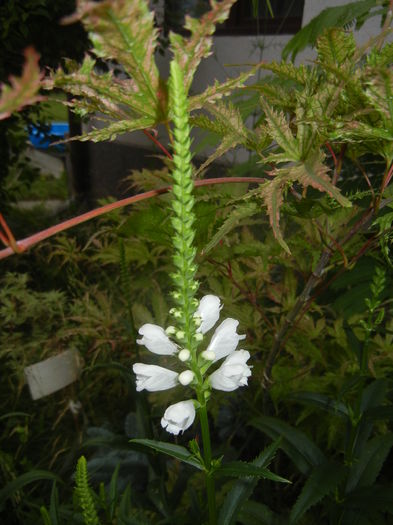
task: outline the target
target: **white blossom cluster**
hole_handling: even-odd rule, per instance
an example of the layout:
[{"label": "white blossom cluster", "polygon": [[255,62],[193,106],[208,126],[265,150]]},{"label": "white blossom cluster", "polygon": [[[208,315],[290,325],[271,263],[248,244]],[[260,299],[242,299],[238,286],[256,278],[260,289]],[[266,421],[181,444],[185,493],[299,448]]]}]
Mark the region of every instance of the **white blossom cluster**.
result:
[{"label": "white blossom cluster", "polygon": [[[200,374],[205,388],[212,388],[228,392],[248,384],[248,379],[251,375],[251,369],[247,362],[250,357],[249,352],[244,350],[236,350],[239,341],[246,337],[237,333],[238,321],[227,317],[216,329],[206,349],[200,353],[200,357],[197,362],[200,367]],[[188,368],[180,373],[159,366],[137,363],[133,364],[133,370],[136,375],[136,391],[146,390],[150,392],[160,391],[172,388],[180,384],[184,386],[197,386],[198,379],[191,367],[191,354],[189,350],[181,347],[168,337],[176,332],[175,327],[170,327],[165,331],[162,327],[152,324],[145,324],[138,330],[142,338],[137,340],[138,344],[143,345],[150,351],[159,355],[176,355]],[[161,420],[161,424],[168,432],[177,435],[191,426],[195,418],[195,407],[199,404],[193,399],[179,402],[167,408]],[[195,315],[198,326],[196,336],[200,339],[217,323],[222,306],[218,297],[213,295],[206,295],[201,300]],[[213,363],[225,358],[220,367],[213,372],[205,381],[203,378],[204,373]]]}]

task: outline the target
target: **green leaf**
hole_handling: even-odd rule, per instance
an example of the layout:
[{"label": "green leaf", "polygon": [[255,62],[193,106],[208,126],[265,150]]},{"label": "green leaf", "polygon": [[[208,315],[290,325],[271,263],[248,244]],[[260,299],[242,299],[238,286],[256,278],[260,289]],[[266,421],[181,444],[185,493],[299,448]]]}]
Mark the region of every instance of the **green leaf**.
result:
[{"label": "green leaf", "polygon": [[211,55],[212,37],[218,23],[222,23],[228,18],[230,10],[236,0],[222,0],[221,2],[211,1],[211,9],[207,12],[199,19],[194,19],[189,16],[185,17],[185,29],[191,32],[191,36],[187,38],[171,32],[170,35],[171,51],[173,52],[174,58],[181,68],[184,74],[184,87],[187,94],[191,85],[194,74],[201,60]]},{"label": "green leaf", "polygon": [[78,2],[76,13],[67,18],[67,22],[82,21],[88,32],[94,47],[93,51],[98,57],[106,59],[114,59],[123,66],[128,76],[134,80],[137,90],[144,93],[147,99],[146,104],[156,105],[159,88],[159,74],[154,58],[155,50],[157,43],[158,29],[154,27],[154,12],[149,10],[146,0],[117,0],[109,2],[92,3],[82,0]]},{"label": "green leaf", "polygon": [[277,418],[266,416],[260,416],[250,421],[250,424],[263,432],[273,439],[281,438],[280,447],[294,463],[300,472],[304,474],[309,474],[313,468],[325,462],[326,458],[319,448],[302,432],[294,428]]},{"label": "green leaf", "polygon": [[[265,114],[266,122],[270,135],[284,151],[284,155],[280,159],[280,161],[300,161],[300,152],[299,145],[296,139],[293,135],[286,118],[282,111],[277,112],[261,97],[261,104]],[[274,160],[274,156],[269,156],[266,161]]]},{"label": "green leaf", "polygon": [[352,205],[348,199],[342,195],[338,188],[333,185],[327,173],[330,169],[323,164],[318,152],[305,160],[305,162],[292,167],[288,168],[288,179],[299,182],[305,187],[310,186],[322,192],[326,192],[330,196],[338,201],[343,207],[351,207]]},{"label": "green leaf", "polygon": [[62,480],[57,476],[48,471],[40,470],[32,470],[24,474],[23,474],[7,484],[4,488],[0,490],[0,509],[2,508],[6,500],[10,497],[16,492],[22,489],[26,486],[37,481],[46,480],[56,481],[62,484]]},{"label": "green leaf", "polygon": [[242,509],[239,515],[238,522],[244,525],[288,525],[288,522],[287,518],[282,518],[274,512],[266,505],[253,501],[249,501]]},{"label": "green leaf", "polygon": [[37,101],[44,100],[42,96],[38,95],[38,91],[41,86],[41,81],[42,75],[39,69],[39,55],[33,48],[29,47],[24,51],[25,61],[23,68],[21,77],[10,76],[9,80],[11,86],[3,85],[0,94],[0,120],[7,118],[14,112],[23,108],[24,106],[36,103]]},{"label": "green leaf", "polygon": [[323,67],[336,66],[340,66],[344,65],[348,69],[352,65],[351,59],[354,57],[356,49],[356,43],[353,33],[349,33],[337,28],[331,28],[324,33],[318,40],[317,45],[318,59]]},{"label": "green leaf", "polygon": [[261,196],[266,206],[270,224],[272,228],[274,236],[285,251],[289,254],[291,253],[289,248],[282,235],[280,227],[280,211],[283,201],[283,192],[287,182],[285,178],[280,178],[279,174],[279,170],[273,170],[273,173],[276,175],[273,180],[267,182],[260,187],[261,192]]},{"label": "green leaf", "polygon": [[122,120],[111,123],[105,127],[88,132],[80,136],[75,136],[68,140],[89,141],[97,142],[105,140],[113,140],[120,134],[137,130],[144,129],[154,126],[154,120],[149,117],[142,117],[142,118],[131,120]]},{"label": "green leaf", "polygon": [[[241,508],[251,495],[257,483],[257,478],[252,478],[250,479],[242,479],[238,481],[227,495],[221,508],[218,521],[218,525],[234,525],[238,514]],[[279,438],[265,449],[261,453],[251,464],[258,467],[264,467],[270,463],[280,445],[280,438]],[[246,505],[249,506],[249,501]]]},{"label": "green leaf", "polygon": [[279,482],[290,483],[289,481],[271,472],[266,468],[257,466],[250,463],[239,461],[235,461],[220,465],[218,469],[214,471],[214,475],[220,476],[239,477],[258,477],[268,479]]},{"label": "green leaf", "polygon": [[307,405],[311,405],[324,410],[334,415],[344,418],[348,418],[348,410],[345,404],[339,401],[334,400],[323,394],[315,392],[296,392],[288,396],[288,399],[302,403]]},{"label": "green leaf", "polygon": [[377,436],[366,443],[366,445],[362,451],[360,457],[355,459],[348,476],[345,492],[350,492],[359,487],[370,486],[374,484],[383,465],[393,445],[393,434],[389,433],[381,436]]},{"label": "green leaf", "polygon": [[307,511],[311,507],[316,504],[322,499],[330,493],[335,490],[346,474],[346,468],[342,465],[331,462],[324,462],[323,464],[319,465],[312,471],[301,492],[291,512],[289,522],[292,524],[296,523]]},{"label": "green leaf", "polygon": [[237,89],[241,88],[250,77],[256,74],[259,68],[263,67],[263,63],[261,63],[256,65],[247,71],[240,74],[236,77],[221,83],[216,80],[213,85],[208,87],[202,93],[189,97],[189,107],[190,111],[202,108],[207,104],[211,104],[218,100],[230,95]]},{"label": "green leaf", "polygon": [[257,204],[252,202],[249,202],[244,204],[240,205],[234,209],[215,234],[210,241],[204,248],[202,252],[204,256],[209,252],[227,235],[234,229],[240,225],[241,225],[243,220],[248,218],[258,213],[259,212]]},{"label": "green leaf", "polygon": [[379,3],[375,0],[363,0],[343,5],[324,9],[319,15],[315,17],[294,36],[286,45],[283,50],[282,56],[285,61],[291,55],[291,59],[294,60],[297,54],[309,45],[313,46],[316,42],[318,37],[322,34],[324,30],[334,27],[345,27],[351,24],[356,20],[360,22],[377,14],[381,14],[381,11],[372,11]]},{"label": "green leaf", "polygon": [[146,439],[134,439],[129,442],[134,446],[132,447],[142,450],[146,448],[169,456],[179,460],[200,470],[204,470],[204,466],[198,459],[193,456],[187,448],[177,445],[169,443],[158,441]]}]

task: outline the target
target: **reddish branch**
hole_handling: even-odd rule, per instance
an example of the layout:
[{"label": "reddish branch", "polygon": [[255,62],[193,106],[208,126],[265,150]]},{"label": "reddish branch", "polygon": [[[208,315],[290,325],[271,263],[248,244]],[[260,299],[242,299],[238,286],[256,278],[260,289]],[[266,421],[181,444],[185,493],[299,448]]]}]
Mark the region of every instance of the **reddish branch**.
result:
[{"label": "reddish branch", "polygon": [[[169,186],[153,190],[111,203],[78,216],[39,232],[22,240],[16,241],[5,221],[1,215],[0,223],[6,235],[0,233],[0,240],[8,247],[0,251],[0,259],[3,259],[11,255],[25,251],[32,246],[60,232],[64,231],[89,220],[114,210],[134,203],[143,200],[151,198],[170,191],[172,186]],[[265,179],[254,177],[222,177],[196,181],[195,182],[196,187],[219,184],[230,183],[255,183],[260,184],[265,182]]]}]

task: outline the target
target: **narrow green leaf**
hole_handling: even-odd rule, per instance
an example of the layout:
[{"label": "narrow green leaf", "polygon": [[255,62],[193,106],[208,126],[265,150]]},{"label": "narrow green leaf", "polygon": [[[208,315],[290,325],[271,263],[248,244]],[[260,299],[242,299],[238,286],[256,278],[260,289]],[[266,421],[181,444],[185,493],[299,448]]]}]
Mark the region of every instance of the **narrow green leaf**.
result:
[{"label": "narrow green leaf", "polygon": [[259,211],[257,204],[252,202],[247,203],[243,204],[234,209],[215,234],[210,241],[204,248],[202,252],[204,256],[209,252],[227,235],[234,229],[240,225],[241,225],[243,220],[248,218],[258,213]]},{"label": "narrow green leaf", "polygon": [[383,465],[393,445],[393,434],[389,433],[381,436],[377,436],[366,443],[366,445],[359,458],[356,459],[350,470],[347,481],[346,488],[346,492],[350,492],[359,487],[370,486],[374,484]]},{"label": "narrow green leaf", "polygon": [[59,507],[59,496],[57,487],[56,482],[54,482],[52,487],[50,501],[49,513],[51,522],[51,525],[62,525],[60,524]]},{"label": "narrow green leaf", "polygon": [[282,170],[273,170],[274,178],[273,180],[267,182],[260,187],[262,198],[267,208],[270,223],[275,237],[284,250],[289,254],[291,253],[289,248],[282,235],[280,228],[280,209],[283,202],[283,192],[287,181],[285,178],[280,176]]},{"label": "narrow green leaf", "polygon": [[250,424],[268,435],[273,439],[281,438],[280,447],[294,463],[301,473],[306,474],[311,472],[312,468],[324,463],[326,459],[324,455],[316,445],[302,432],[294,428],[277,418],[266,416],[259,416],[251,421]]},{"label": "narrow green leaf", "polygon": [[330,493],[335,490],[346,474],[346,468],[342,465],[331,462],[325,462],[322,464],[317,466],[312,472],[305,484],[291,512],[289,522],[292,524],[296,523],[307,511],[311,507],[316,504],[322,499]]},{"label": "narrow green leaf", "polygon": [[187,448],[177,445],[169,443],[158,441],[146,439],[134,439],[130,440],[130,444],[134,446],[138,449],[142,449],[142,450],[146,448],[172,457],[192,466],[200,470],[204,470],[204,466],[193,456]]},{"label": "narrow green leaf", "polygon": [[251,463],[247,463],[240,461],[234,461],[221,465],[216,471],[215,469],[214,475],[220,476],[239,477],[258,477],[268,479],[279,482],[290,483],[288,480],[271,472],[266,468],[257,466]]},{"label": "narrow green leaf", "polygon": [[334,415],[344,418],[348,418],[348,410],[345,404],[339,401],[334,400],[323,394],[315,392],[296,392],[287,397],[289,398],[287,399],[299,402],[304,404],[311,405],[324,410]]},{"label": "narrow green leaf", "polygon": [[[249,479],[242,479],[238,481],[227,495],[221,509],[218,521],[218,525],[234,525],[238,514],[243,505],[251,495],[258,481],[257,477]],[[258,467],[264,467],[270,463],[280,445],[281,439],[279,438],[261,452],[257,458],[255,458],[252,464]]]},{"label": "narrow green leaf", "polygon": [[277,112],[261,97],[261,106],[265,113],[266,121],[272,139],[275,140],[285,153],[287,157],[288,161],[300,161],[300,151],[298,143],[296,139],[293,135],[286,118],[283,112]]},{"label": "narrow green leaf", "polygon": [[287,518],[282,518],[274,512],[266,505],[253,501],[249,501],[242,509],[239,515],[238,522],[244,525],[288,525],[288,521]]},{"label": "narrow green leaf", "polygon": [[5,502],[5,500],[12,496],[16,492],[22,489],[27,485],[33,483],[37,481],[47,480],[56,481],[62,484],[62,480],[57,476],[48,471],[40,470],[32,470],[24,474],[23,474],[7,484],[4,488],[0,490],[0,505],[2,506]]}]

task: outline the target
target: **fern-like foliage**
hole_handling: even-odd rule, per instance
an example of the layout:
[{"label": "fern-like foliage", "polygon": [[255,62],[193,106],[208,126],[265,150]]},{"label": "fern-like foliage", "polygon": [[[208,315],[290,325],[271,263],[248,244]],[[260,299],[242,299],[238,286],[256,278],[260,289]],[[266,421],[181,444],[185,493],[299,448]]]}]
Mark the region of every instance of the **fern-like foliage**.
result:
[{"label": "fern-like foliage", "polygon": [[88,481],[87,463],[85,457],[81,456],[78,461],[75,476],[75,486],[74,491],[79,504],[81,508],[85,525],[100,525],[100,523],[95,507]]},{"label": "fern-like foliage", "polygon": [[[88,0],[78,0],[76,12],[63,22],[81,21],[87,30],[93,46],[92,53],[96,57],[87,56],[81,66],[68,61],[66,71],[59,69],[44,82],[45,89],[59,88],[73,96],[68,104],[74,111],[83,116],[99,113],[102,124],[88,133],[75,139],[98,141],[114,139],[117,135],[127,132],[154,127],[161,123],[166,124],[171,118],[168,102],[168,83],[161,78],[155,60],[158,31],[154,24],[154,12],[149,10],[147,0],[107,0],[100,2],[92,2]],[[170,33],[171,51],[180,65],[184,74],[186,92],[188,91],[200,61],[211,53],[212,38],[216,25],[226,19],[235,0],[225,0],[218,2],[211,0],[211,9],[199,20],[186,17],[186,28],[192,34],[188,37]],[[235,89],[243,86],[245,81],[256,72],[256,67],[222,84],[211,86],[203,93],[191,98],[190,109],[196,109],[230,94]],[[103,73],[100,69],[97,59],[104,60],[109,64],[118,63],[123,69],[125,78],[120,78],[111,71]]]}]

